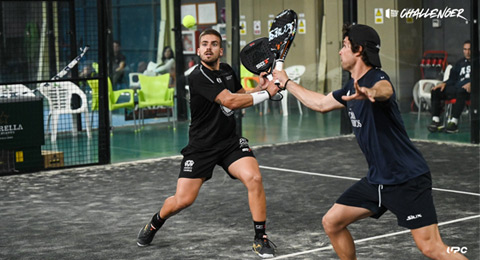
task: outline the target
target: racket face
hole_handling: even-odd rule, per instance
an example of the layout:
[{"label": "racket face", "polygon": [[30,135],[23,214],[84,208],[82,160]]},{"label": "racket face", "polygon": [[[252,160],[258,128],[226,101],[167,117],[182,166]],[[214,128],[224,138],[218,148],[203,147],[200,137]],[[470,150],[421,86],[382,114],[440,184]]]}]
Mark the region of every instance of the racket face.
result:
[{"label": "racket face", "polygon": [[287,54],[293,40],[295,36],[297,28],[297,15],[294,10],[287,9],[282,12],[276,16],[273,22],[269,32],[269,44],[271,52],[275,53],[276,59],[284,60]]},{"label": "racket face", "polygon": [[240,58],[242,63],[246,69],[253,73],[258,75],[262,72],[268,72],[272,66],[275,59],[275,55],[270,51],[268,38],[263,37],[255,40],[246,45],[240,52]]}]

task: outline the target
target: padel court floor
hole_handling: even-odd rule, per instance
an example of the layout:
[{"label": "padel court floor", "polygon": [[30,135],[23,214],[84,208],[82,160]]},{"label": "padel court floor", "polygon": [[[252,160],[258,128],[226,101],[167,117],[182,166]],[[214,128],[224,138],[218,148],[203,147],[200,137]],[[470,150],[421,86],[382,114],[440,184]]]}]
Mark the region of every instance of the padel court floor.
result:
[{"label": "padel court floor", "polygon": [[[231,180],[220,167],[215,168],[213,179],[204,184],[196,201],[191,207],[169,219],[158,233],[150,246],[140,249],[136,244],[137,233],[160,207],[165,198],[174,194],[181,156],[175,156],[106,165],[0,177],[0,259],[249,259],[261,259],[250,250],[253,240],[253,225],[248,207],[246,189],[239,181]],[[337,259],[321,224],[321,219],[340,194],[357,180],[366,174],[366,162],[353,136],[309,140],[286,144],[257,146],[253,147],[261,168],[267,199],[267,234],[277,246],[277,259]],[[433,192],[442,238],[446,244],[461,248],[469,259],[480,259],[480,232],[479,145],[425,141],[414,141],[430,165],[433,181]],[[395,216],[388,212],[378,220],[365,219],[351,225],[350,230],[355,240],[358,259],[425,259],[417,248],[408,230],[397,226]]]}]

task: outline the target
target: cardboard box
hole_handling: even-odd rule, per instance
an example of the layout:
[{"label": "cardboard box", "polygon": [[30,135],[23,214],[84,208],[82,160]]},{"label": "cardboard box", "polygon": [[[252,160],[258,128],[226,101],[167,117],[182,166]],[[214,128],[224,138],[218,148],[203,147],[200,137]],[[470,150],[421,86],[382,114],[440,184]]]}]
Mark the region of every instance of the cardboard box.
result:
[{"label": "cardboard box", "polygon": [[52,168],[63,167],[64,165],[64,156],[63,152],[59,151],[54,151],[42,150],[42,155],[44,163],[44,168]]}]

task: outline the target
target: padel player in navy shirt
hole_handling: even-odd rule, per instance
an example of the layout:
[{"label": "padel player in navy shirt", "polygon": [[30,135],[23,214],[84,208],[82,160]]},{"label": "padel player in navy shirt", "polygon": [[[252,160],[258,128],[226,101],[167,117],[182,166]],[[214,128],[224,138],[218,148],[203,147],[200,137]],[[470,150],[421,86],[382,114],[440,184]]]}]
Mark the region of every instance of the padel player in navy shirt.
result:
[{"label": "padel player in navy shirt", "polygon": [[290,80],[284,71],[273,71],[274,78],[280,80],[280,87],[285,88],[305,105],[313,110],[324,112],[346,108],[358,143],[367,160],[369,168],[366,176],[345,191],[325,215],[322,221],[323,226],[336,252],[340,259],[356,259],[354,240],[347,228],[350,224],[367,217],[378,218],[388,210],[395,214],[399,225],[410,229],[417,246],[424,255],[433,259],[467,259],[461,254],[448,251],[440,236],[436,213],[431,192],[432,184],[429,169],[422,155],[414,146],[407,135],[396,100],[394,89],[387,74],[379,69],[381,65],[379,56],[380,38],[374,29],[365,25],[354,25],[344,27],[343,47],[339,52],[343,69],[351,72],[351,78],[344,88],[337,90],[326,95],[306,89]]}]

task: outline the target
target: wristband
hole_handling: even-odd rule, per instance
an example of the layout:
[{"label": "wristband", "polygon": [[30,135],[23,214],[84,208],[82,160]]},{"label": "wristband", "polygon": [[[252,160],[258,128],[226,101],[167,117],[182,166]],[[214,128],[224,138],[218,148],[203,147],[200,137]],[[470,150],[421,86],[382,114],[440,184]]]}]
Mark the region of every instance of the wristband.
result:
[{"label": "wristband", "polygon": [[270,95],[268,91],[264,90],[263,91],[255,92],[250,94],[253,98],[253,105],[256,105],[264,101],[269,99],[270,97]]}]

